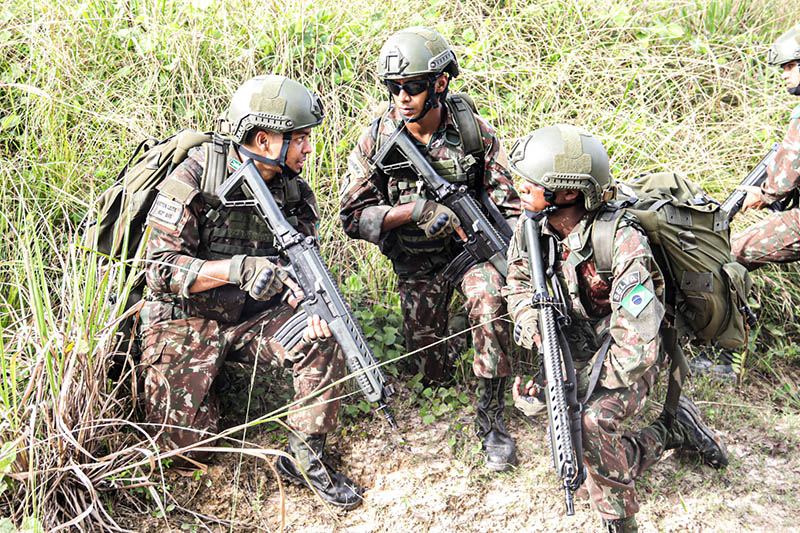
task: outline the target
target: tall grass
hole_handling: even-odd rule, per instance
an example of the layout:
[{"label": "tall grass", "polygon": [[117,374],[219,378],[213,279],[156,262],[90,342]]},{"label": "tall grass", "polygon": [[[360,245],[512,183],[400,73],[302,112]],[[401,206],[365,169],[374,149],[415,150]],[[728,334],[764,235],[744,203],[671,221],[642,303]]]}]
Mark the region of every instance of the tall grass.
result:
[{"label": "tall grass", "polygon": [[[689,174],[720,200],[784,131],[792,101],[784,92],[776,72],[762,61],[769,43],[799,18],[800,11],[789,3],[766,0],[655,1],[637,8],[606,1],[411,1],[389,7],[377,2],[306,2],[134,0],[65,2],[11,0],[0,7],[0,329],[0,510],[19,526],[27,517],[45,529],[114,527],[97,491],[114,487],[110,476],[143,457],[132,445],[144,439],[134,421],[130,390],[135,384],[130,373],[118,383],[105,379],[117,311],[106,302],[125,289],[121,270],[100,268],[97,256],[78,246],[79,225],[141,137],[163,136],[182,128],[211,129],[234,89],[247,77],[268,72],[288,75],[314,88],[322,97],[327,119],[314,135],[316,155],[304,171],[321,204],[323,249],[340,278],[361,277],[361,300],[389,306],[396,285],[390,267],[374,246],[344,238],[338,223],[338,181],[346,167],[346,156],[386,92],[375,82],[374,61],[381,44],[392,32],[414,23],[434,26],[451,41],[463,70],[453,90],[469,92],[506,143],[538,127],[558,122],[578,123],[601,136],[611,155],[615,175],[622,179],[652,170],[673,169]],[[773,269],[759,279],[762,319],[795,319],[797,269]],[[145,469],[134,467],[130,477],[146,478]],[[759,215],[749,215],[736,223],[747,224]]]}]

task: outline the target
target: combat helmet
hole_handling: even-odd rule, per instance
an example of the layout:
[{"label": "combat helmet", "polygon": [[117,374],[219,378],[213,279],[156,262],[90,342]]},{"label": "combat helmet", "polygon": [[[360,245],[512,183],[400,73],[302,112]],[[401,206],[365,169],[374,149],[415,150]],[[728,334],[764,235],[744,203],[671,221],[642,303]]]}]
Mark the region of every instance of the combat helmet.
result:
[{"label": "combat helmet", "polygon": [[446,98],[447,90],[437,95],[434,90],[435,80],[443,73],[447,73],[451,79],[459,75],[459,69],[456,57],[449,44],[438,32],[422,26],[416,26],[401,30],[390,37],[380,50],[377,65],[377,75],[388,86],[388,81],[419,76],[427,76],[428,85],[427,89],[428,93],[424,109],[418,116],[411,119],[403,119],[409,122],[415,122],[421,119],[430,109],[435,108]]},{"label": "combat helmet", "polygon": [[552,206],[556,190],[578,190],[583,193],[585,208],[590,211],[595,210],[614,197],[615,185],[610,173],[608,155],[600,141],[584,129],[572,125],[561,124],[538,129],[517,141],[511,150],[509,157],[509,168],[516,174],[531,182],[545,188],[545,198]]},{"label": "combat helmet", "polygon": [[256,128],[283,134],[283,145],[278,159],[274,160],[260,156],[239,146],[239,150],[249,157],[268,164],[278,166],[283,170],[291,172],[285,165],[285,159],[293,131],[316,126],[322,122],[324,116],[321,102],[318,96],[303,85],[287,77],[278,75],[263,75],[254,77],[244,82],[233,95],[228,109],[223,113],[218,122],[218,133],[240,145],[250,130]]},{"label": "combat helmet", "polygon": [[[767,63],[773,66],[779,66],[794,61],[800,61],[800,26],[794,26],[779,37],[772,45],[767,54]],[[789,94],[800,95],[800,86],[788,88]]]}]

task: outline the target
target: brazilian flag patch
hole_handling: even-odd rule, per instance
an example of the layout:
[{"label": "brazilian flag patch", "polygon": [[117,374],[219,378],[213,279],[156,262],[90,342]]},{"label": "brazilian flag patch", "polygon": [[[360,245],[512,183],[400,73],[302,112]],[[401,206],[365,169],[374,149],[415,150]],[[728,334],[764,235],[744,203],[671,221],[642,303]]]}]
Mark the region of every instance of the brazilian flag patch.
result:
[{"label": "brazilian flag patch", "polygon": [[625,297],[621,302],[621,306],[623,307],[635,317],[638,317],[644,309],[653,299],[654,295],[651,291],[641,284],[637,284]]}]

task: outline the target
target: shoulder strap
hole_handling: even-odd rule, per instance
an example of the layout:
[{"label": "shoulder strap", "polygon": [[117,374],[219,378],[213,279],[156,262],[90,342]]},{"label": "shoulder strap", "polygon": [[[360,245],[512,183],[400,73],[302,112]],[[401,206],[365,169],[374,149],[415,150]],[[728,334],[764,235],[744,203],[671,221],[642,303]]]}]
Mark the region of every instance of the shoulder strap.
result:
[{"label": "shoulder strap", "polygon": [[215,207],[219,206],[219,201],[216,195],[216,190],[219,186],[227,177],[227,155],[230,142],[222,138],[215,134],[212,138],[212,142],[204,144],[205,156],[206,162],[201,180],[201,188],[204,199]]},{"label": "shoulder strap", "polygon": [[[484,147],[480,128],[475,117],[475,105],[473,100],[468,95],[462,94],[449,94],[446,100],[449,109],[458,128],[462,144],[466,153],[474,156],[480,162],[483,158]],[[480,154],[479,158],[476,154]]]},{"label": "shoulder strap", "polygon": [[593,223],[591,239],[595,265],[598,274],[604,281],[609,282],[612,274],[612,262],[613,240],[616,233],[616,229],[618,222],[625,210],[620,209],[606,210],[597,215]]}]

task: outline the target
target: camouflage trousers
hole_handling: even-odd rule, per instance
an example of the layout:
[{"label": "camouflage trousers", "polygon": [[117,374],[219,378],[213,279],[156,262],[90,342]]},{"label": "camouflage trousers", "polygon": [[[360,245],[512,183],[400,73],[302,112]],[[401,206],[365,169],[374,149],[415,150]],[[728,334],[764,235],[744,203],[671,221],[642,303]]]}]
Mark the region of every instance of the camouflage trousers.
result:
[{"label": "camouflage trousers", "polygon": [[[168,448],[184,447],[218,433],[219,408],[212,384],[226,360],[277,365],[292,370],[295,393],[294,399],[299,400],[331,384],[345,375],[345,365],[342,352],[332,338],[311,342],[302,341],[288,352],[273,337],[282,325],[293,316],[296,311],[286,304],[280,304],[238,324],[228,324],[202,318],[169,320],[150,325],[142,333],[143,351],[140,372],[146,421],[154,434],[158,433],[158,443]],[[339,387],[332,387],[317,396],[294,407],[286,420],[289,426],[308,434],[326,433],[335,428],[340,401],[334,399],[340,394]],[[203,454],[194,454],[195,458],[204,459]]]},{"label": "camouflage trousers", "polygon": [[770,263],[787,263],[800,260],[800,209],[791,209],[786,211],[772,214],[756,224],[732,236],[731,241],[732,253],[737,261],[751,271]]},{"label": "camouflage trousers", "polygon": [[601,388],[594,392],[585,406],[583,417],[583,433],[584,463],[588,471],[587,486],[592,507],[605,519],[624,518],[634,515],[638,510],[634,480],[662,457],[665,448],[664,436],[649,427],[637,432],[620,432],[623,422],[641,411],[650,392],[658,377],[659,367],[655,364],[630,388],[612,390]]},{"label": "camouflage trousers", "polygon": [[[404,323],[404,334],[407,350],[412,351],[431,345],[412,357],[412,362],[418,365],[418,371],[433,381],[446,381],[451,371],[450,360],[454,347],[459,345],[454,340],[439,342],[453,333],[449,327],[449,307],[455,289],[454,285],[437,275],[429,275],[424,277],[402,276],[397,280]],[[501,290],[504,283],[502,277],[490,263],[486,262],[474,266],[465,273],[458,286],[466,301],[464,305],[468,318],[474,350],[473,370],[476,376],[484,378],[511,376],[511,365],[509,356],[510,342],[510,324]]]}]

